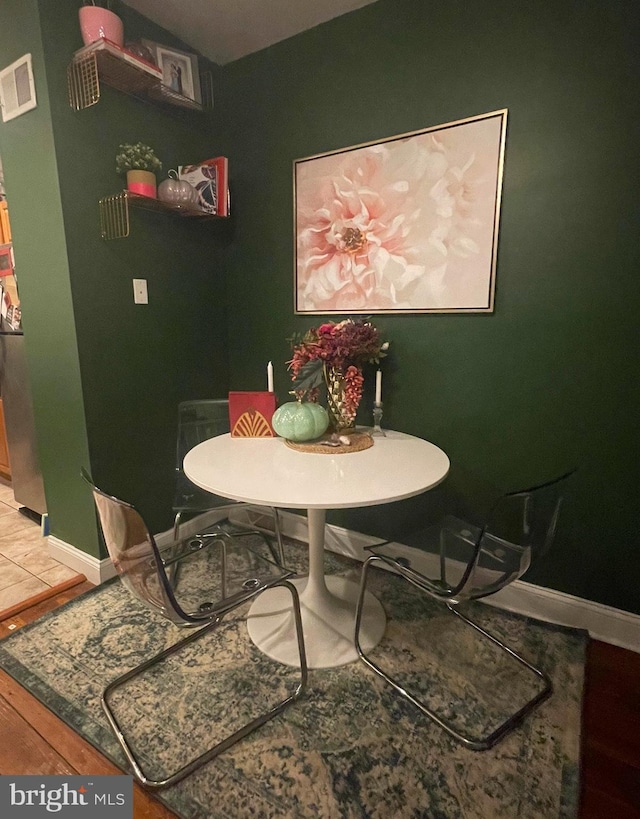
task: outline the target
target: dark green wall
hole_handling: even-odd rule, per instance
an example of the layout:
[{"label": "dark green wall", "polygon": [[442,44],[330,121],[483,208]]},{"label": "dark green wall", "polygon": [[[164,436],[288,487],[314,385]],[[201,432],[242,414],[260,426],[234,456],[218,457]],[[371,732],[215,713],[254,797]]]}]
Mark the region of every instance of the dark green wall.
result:
[{"label": "dark green wall", "polygon": [[[155,529],[166,528],[171,494],[175,411],[178,400],[262,385],[268,359],[276,364],[276,388],[282,397],[288,389],[286,337],[320,319],[293,315],[292,161],[298,158],[506,107],[509,115],[495,310],[491,315],[379,316],[376,321],[393,345],[385,365],[385,425],[427,437],[444,448],[453,462],[450,476],[440,489],[405,504],[333,516],[333,520],[378,535],[449,505],[478,505],[488,488],[511,489],[579,464],[554,551],[528,580],[637,613],[640,576],[637,527],[639,360],[638,207],[638,28],[631,0],[542,3],[504,0],[431,4],[418,0],[383,0],[230,65],[216,75],[216,106],[211,116],[167,114],[105,88],[96,108],[76,113],[67,106],[65,70],[72,51],[80,47],[76,0],[5,0],[0,7],[0,64],[6,65],[29,50],[33,53],[39,108],[0,127],[0,142],[14,231],[40,450],[54,535],[97,555],[94,515],[77,471],[88,461],[99,483],[137,503]],[[155,146],[166,167],[222,153],[230,156],[233,219],[213,226],[135,213],[131,238],[104,243],[98,236],[97,198],[119,190],[112,159],[118,142],[141,139]],[[128,38],[141,35],[167,43],[169,36],[121,6]],[[132,305],[133,277],[149,279],[149,307]]]},{"label": "dark green wall", "polygon": [[[222,396],[227,392],[226,311],[222,297],[222,272],[216,258],[218,244],[225,242],[223,225],[135,211],[131,216],[131,237],[106,242],[99,237],[97,198],[120,191],[124,181],[115,174],[115,153],[119,143],[141,141],[152,146],[163,162],[164,170],[216,155],[215,117],[146,104],[104,86],[99,104],[78,113],[70,109],[65,94],[68,57],[80,46],[76,2],[67,0],[67,15],[61,14],[60,5],[42,4],[52,99],[57,100],[52,110],[68,241],[70,272],[92,468],[95,481],[136,502],[155,530],[167,527],[172,497],[172,472],[175,456],[175,430],[178,401],[199,396]],[[122,5],[126,39],[146,38],[168,44],[183,45]],[[149,306],[133,304],[132,278],[148,279]]]},{"label": "dark green wall", "polygon": [[25,342],[38,436],[39,452],[53,534],[94,555],[99,554],[95,517],[85,490],[78,481],[80,466],[89,462],[82,389],[70,287],[64,220],[47,82],[37,0],[5,0],[0,7],[0,66],[5,67],[26,53],[31,52],[38,108],[6,123],[0,123],[0,154],[3,160],[25,333]]},{"label": "dark green wall", "polygon": [[[639,370],[637,318],[640,308],[638,276],[638,32],[633,3],[602,0],[514,3],[510,0],[428,3],[423,0],[380,0],[374,4],[225,67],[217,102],[226,129],[219,145],[230,158],[235,238],[225,256],[230,314],[229,345],[233,388],[246,389],[261,384],[266,359],[276,364],[276,388],[282,397],[288,389],[286,336],[318,323],[320,318],[293,315],[292,163],[294,159],[503,108],[509,111],[495,311],[492,315],[423,315],[375,318],[393,346],[385,370],[385,424],[433,440],[449,454],[453,467],[445,485],[419,502],[429,515],[465,497],[478,502],[488,488],[519,488],[577,464],[580,468],[568,497],[554,551],[527,580],[639,613],[640,564],[637,491]],[[418,512],[415,502],[333,517],[343,524],[380,534]]]},{"label": "dark green wall", "polygon": [[[2,127],[8,132],[1,148],[12,220],[16,233],[16,251],[43,472],[53,534],[79,548],[97,555],[94,515],[90,495],[79,479],[80,465],[89,465],[98,485],[137,504],[155,532],[170,526],[178,401],[190,398],[224,396],[228,389],[224,285],[217,250],[229,241],[225,224],[133,211],[130,238],[105,242],[100,237],[98,198],[121,191],[124,181],[115,174],[115,152],[120,142],[142,141],[153,146],[167,169],[220,154],[215,138],[216,114],[187,113],[146,104],[104,86],[99,104],[82,112],[73,111],[68,104],[66,70],[73,51],[81,47],[76,0],[5,2],[0,10],[3,65],[29,50],[40,55],[34,69],[39,108]],[[122,6],[126,39],[146,38],[181,47],[173,37]],[[133,305],[132,278],[148,279],[149,306]],[[43,170],[52,176],[51,189],[42,187]],[[91,520],[92,537],[86,532],[86,521]]]}]

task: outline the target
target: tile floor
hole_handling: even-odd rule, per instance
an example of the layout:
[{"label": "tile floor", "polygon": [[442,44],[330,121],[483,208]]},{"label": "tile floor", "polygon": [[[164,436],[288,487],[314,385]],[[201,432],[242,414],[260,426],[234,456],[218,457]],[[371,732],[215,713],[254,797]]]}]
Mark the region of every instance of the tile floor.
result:
[{"label": "tile floor", "polygon": [[0,477],[0,612],[9,608],[75,576],[77,572],[54,560],[49,556],[47,537],[42,537],[40,526],[19,512],[20,504],[15,501],[10,483]]}]

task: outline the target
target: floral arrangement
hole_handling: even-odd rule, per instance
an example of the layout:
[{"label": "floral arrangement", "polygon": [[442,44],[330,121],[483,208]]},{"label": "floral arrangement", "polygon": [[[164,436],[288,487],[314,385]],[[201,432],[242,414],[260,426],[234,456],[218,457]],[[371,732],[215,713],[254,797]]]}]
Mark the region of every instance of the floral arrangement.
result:
[{"label": "floral arrangement", "polygon": [[377,363],[385,356],[389,346],[389,342],[382,342],[378,329],[367,319],[356,320],[349,318],[337,323],[327,322],[289,340],[292,344],[293,356],[288,365],[291,372],[295,395],[300,399],[304,396],[313,401],[317,400],[319,387],[324,380],[327,387],[330,412],[332,408],[332,395],[336,389],[336,382],[340,382],[342,394],[340,400],[344,414],[353,419],[361,399],[364,380],[361,368],[367,363]]},{"label": "floral arrangement", "polygon": [[139,142],[134,144],[120,144],[116,156],[116,173],[123,174],[130,170],[143,170],[155,173],[159,172],[162,168],[162,163],[156,156],[152,148]]}]

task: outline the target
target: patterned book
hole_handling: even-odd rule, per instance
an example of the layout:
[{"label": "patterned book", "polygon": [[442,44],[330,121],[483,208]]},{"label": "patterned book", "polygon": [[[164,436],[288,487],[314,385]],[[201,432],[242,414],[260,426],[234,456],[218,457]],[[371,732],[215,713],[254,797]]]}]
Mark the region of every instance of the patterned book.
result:
[{"label": "patterned book", "polygon": [[215,159],[208,159],[196,164],[178,166],[178,178],[188,182],[198,191],[198,206],[205,212],[214,215],[218,213],[217,205],[218,197],[218,171]]},{"label": "patterned book", "polygon": [[276,408],[276,393],[263,391],[229,391],[229,414],[231,437],[277,437],[271,425],[271,420]]}]

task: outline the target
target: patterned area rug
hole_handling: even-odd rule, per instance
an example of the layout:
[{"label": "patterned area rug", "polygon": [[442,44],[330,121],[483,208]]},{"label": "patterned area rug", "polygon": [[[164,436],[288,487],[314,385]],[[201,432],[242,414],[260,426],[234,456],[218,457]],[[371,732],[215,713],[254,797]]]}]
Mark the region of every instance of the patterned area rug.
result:
[{"label": "patterned area rug", "polygon": [[[409,706],[360,662],[329,670],[311,670],[306,695],[282,714],[178,785],[156,795],[182,819],[303,819],[409,819],[497,819],[574,817],[578,815],[580,727],[586,636],[583,632],[552,626],[475,603],[464,610],[549,673],[554,681],[555,694],[494,749],[482,753],[466,750]],[[124,758],[99,705],[101,692],[108,681],[185,634],[136,602],[117,580],[108,582],[0,642],[0,666],[94,746],[126,771]],[[264,710],[297,681],[296,671],[267,659],[247,638],[245,621],[238,616],[188,649],[125,688],[117,703],[120,718],[130,729],[137,747],[152,774],[159,775],[213,744],[216,735]],[[531,693],[532,680],[437,603],[429,602],[389,572],[374,570],[371,587],[389,615],[385,636],[371,657],[423,691],[430,704],[463,727],[480,730]],[[355,563],[326,553],[326,572],[359,577]],[[289,564],[305,573],[306,548],[287,542]]]}]

